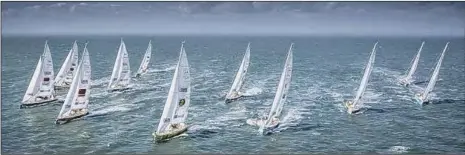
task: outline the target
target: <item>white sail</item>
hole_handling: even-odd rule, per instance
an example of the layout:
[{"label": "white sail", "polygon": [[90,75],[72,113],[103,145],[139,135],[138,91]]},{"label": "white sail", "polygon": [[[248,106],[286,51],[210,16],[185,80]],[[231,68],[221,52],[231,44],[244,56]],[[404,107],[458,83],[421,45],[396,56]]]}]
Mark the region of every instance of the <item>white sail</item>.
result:
[{"label": "white sail", "polygon": [[179,59],[173,78],[166,103],[165,102],[163,113],[161,118],[156,132],[159,133],[165,132],[170,124],[182,123],[186,120],[188,112],[188,108],[190,104],[190,78],[189,67],[188,63],[187,56],[184,49],[184,41],[181,47]]},{"label": "white sail", "polygon": [[121,43],[118,52],[117,58],[116,58],[111,78],[108,87],[109,89],[117,87],[122,88],[126,87],[129,85],[130,81],[130,68],[128,55],[124,41],[121,38]]},{"label": "white sail", "polygon": [[39,81],[41,76],[42,70],[42,60],[43,54],[42,54],[39,60],[35,70],[31,79],[27,90],[23,98],[22,102],[26,102],[36,94],[39,90],[40,85]]},{"label": "white sail", "polygon": [[89,55],[88,51],[86,47],[87,42],[83,52],[81,61],[79,64],[67,95],[64,103],[58,117],[59,118],[69,117],[71,110],[76,110],[83,109],[87,110],[90,95],[91,77],[91,67]]},{"label": "white sail", "polygon": [[72,48],[70,49],[69,53],[66,58],[64,62],[57,75],[54,86],[69,86],[72,81],[73,78],[76,71],[75,70],[78,63],[78,47],[76,41],[75,41]]},{"label": "white sail", "polygon": [[359,87],[355,97],[353,100],[354,106],[360,101],[366,89],[367,83],[368,85],[369,78],[373,68],[373,66],[375,59],[376,53],[376,49],[378,42],[376,42],[372,50],[370,58],[367,65],[365,69],[364,75],[362,79]]},{"label": "white sail", "polygon": [[248,43],[248,44],[245,55],[244,56],[241,64],[236,75],[232,86],[231,87],[231,88],[226,96],[227,100],[229,98],[233,98],[234,96],[233,97],[234,92],[239,93],[240,90],[244,81],[248,68],[250,61],[250,43]]},{"label": "white sail", "polygon": [[418,51],[417,55],[416,55],[410,68],[409,67],[409,71],[405,78],[405,79],[407,82],[411,81],[413,75],[417,68],[421,52],[425,42],[422,42],[421,46]]},{"label": "white sail", "polygon": [[55,92],[53,87],[54,75],[53,67],[53,63],[50,51],[47,40],[44,48],[44,52],[39,60],[39,62],[37,65],[32,78],[25,95],[23,98],[23,102],[26,103],[30,103],[35,102],[35,98],[38,97],[46,97],[47,99],[44,98],[43,100],[46,100],[54,98]]},{"label": "white sail", "polygon": [[137,74],[143,74],[147,72],[149,61],[150,63],[151,56],[152,46],[151,41],[150,39],[149,44],[143,58],[139,68],[137,72]]},{"label": "white sail", "polygon": [[268,115],[267,120],[262,125],[260,128],[261,132],[265,126],[268,126],[273,118],[277,118],[281,115],[282,109],[286,100],[288,91],[290,86],[291,77],[292,71],[293,54],[292,52],[293,46],[294,44],[292,43],[289,49],[285,64],[281,76],[272,106],[269,114]]},{"label": "white sail", "polygon": [[427,98],[429,94],[434,88],[435,84],[436,84],[439,73],[440,68],[446,51],[447,51],[448,46],[449,42],[448,41],[444,48],[442,53],[438,61],[431,77],[427,86],[424,90],[423,95],[425,98],[425,99]]}]

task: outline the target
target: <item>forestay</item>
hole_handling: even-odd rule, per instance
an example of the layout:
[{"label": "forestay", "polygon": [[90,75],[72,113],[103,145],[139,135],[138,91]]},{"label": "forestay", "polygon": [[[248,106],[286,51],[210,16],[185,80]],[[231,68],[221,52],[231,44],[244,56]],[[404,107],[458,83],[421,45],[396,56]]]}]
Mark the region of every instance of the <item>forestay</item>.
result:
[{"label": "forestay", "polygon": [[157,129],[157,133],[161,133],[165,132],[170,124],[182,123],[186,120],[188,112],[188,108],[190,104],[190,78],[189,67],[186,53],[184,47],[184,41],[181,47],[179,59],[173,78],[169,92],[168,97],[164,106],[164,110]]},{"label": "forestay", "polygon": [[424,89],[423,96],[426,97],[428,96],[430,92],[432,92],[433,89],[437,81],[437,80],[439,73],[440,68],[446,51],[447,51],[448,46],[449,42],[448,41],[444,48],[442,53],[437,63],[432,75],[426,88]]},{"label": "forestay", "polygon": [[58,116],[60,118],[69,117],[72,110],[78,110],[83,109],[87,110],[89,101],[90,94],[91,78],[91,67],[89,55],[87,48],[85,46],[83,53],[83,55],[77,69],[76,75],[74,76],[69,90],[66,96],[65,101]]},{"label": "forestay", "polygon": [[53,86],[52,86],[54,79],[53,63],[49,47],[47,41],[46,41],[44,49],[44,53],[42,54],[36,67],[33,75],[30,82],[22,101],[24,103],[30,103],[35,102],[35,98],[38,97],[42,97],[53,98],[55,94],[55,92]]},{"label": "forestay", "polygon": [[66,58],[64,62],[57,75],[57,77],[54,85],[59,87],[68,86],[70,85],[75,74],[76,70],[75,70],[78,63],[78,47],[76,41],[75,41]]},{"label": "forestay", "polygon": [[150,39],[149,44],[143,58],[140,66],[137,72],[137,74],[143,74],[147,72],[149,61],[150,63],[151,56],[152,46],[151,41]]},{"label": "forestay", "polygon": [[371,72],[372,72],[373,66],[375,59],[376,53],[376,49],[378,42],[376,42],[372,50],[370,58],[366,67],[365,70],[363,77],[361,81],[361,83],[356,94],[355,98],[353,99],[354,107],[358,104],[362,97],[366,89],[369,79]]},{"label": "forestay", "polygon": [[421,52],[423,48],[425,42],[422,42],[421,46],[418,51],[417,55],[416,55],[410,68],[408,73],[405,78],[407,81],[408,83],[411,80],[413,75],[417,68]]},{"label": "forestay", "polygon": [[226,98],[231,98],[233,94],[233,92],[239,92],[239,91],[241,88],[245,78],[245,76],[247,72],[250,61],[250,43],[248,43],[248,44],[245,55],[244,56],[241,64],[235,77],[233,84],[231,88],[226,96]]},{"label": "forestay", "polygon": [[292,72],[293,54],[292,52],[294,43],[292,43],[289,49],[288,53],[284,67],[278,86],[272,106],[269,114],[266,121],[262,125],[259,130],[263,130],[264,127],[269,125],[271,122],[272,118],[277,118],[281,115],[282,109],[286,100],[288,91],[290,86],[291,76]]},{"label": "forestay", "polygon": [[121,43],[118,52],[115,62],[113,70],[110,81],[108,87],[109,89],[114,88],[123,88],[128,86],[130,82],[130,68],[128,55],[124,41],[121,38]]}]

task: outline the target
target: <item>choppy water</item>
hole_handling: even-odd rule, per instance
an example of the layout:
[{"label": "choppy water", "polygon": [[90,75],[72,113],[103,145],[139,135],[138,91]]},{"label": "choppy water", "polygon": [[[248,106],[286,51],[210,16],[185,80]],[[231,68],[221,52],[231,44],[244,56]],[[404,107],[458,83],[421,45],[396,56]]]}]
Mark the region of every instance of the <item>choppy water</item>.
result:
[{"label": "choppy water", "polygon": [[[365,97],[369,110],[360,115],[348,116],[341,104],[343,100],[351,98],[359,84],[366,63],[376,38],[322,38],[300,37],[130,37],[124,38],[129,54],[132,73],[137,70],[150,38],[154,46],[149,73],[139,80],[134,80],[135,89],[121,93],[106,93],[105,88],[110,76],[119,44],[120,37],[48,37],[56,74],[74,40],[78,38],[81,55],[84,42],[88,40],[92,71],[92,89],[90,101],[91,114],[80,120],[63,125],[55,125],[54,121],[61,107],[60,102],[27,109],[19,109],[20,102],[43,48],[46,37],[2,37],[2,78],[1,82],[2,124],[2,153],[101,153],[136,152],[169,153],[296,153],[311,152],[394,153],[465,153],[465,83],[464,40],[455,38],[427,38],[415,77],[420,81],[427,80],[446,42],[451,42],[443,63],[439,79],[433,94],[435,103],[421,107],[413,102],[412,95],[427,84],[420,84],[409,89],[396,85],[396,79],[405,72],[421,43],[422,38],[381,38],[374,68]],[[151,135],[157,125],[162,112],[178,56],[180,42],[186,38],[186,50],[191,70],[192,84],[191,103],[187,123],[193,125],[187,136],[174,139],[166,143],[155,144]],[[268,136],[257,136],[257,128],[245,124],[246,120],[269,111],[290,42],[295,42],[294,55],[294,67],[290,91],[283,113],[283,124],[278,128],[279,132]],[[222,98],[231,85],[247,45],[251,41],[251,64],[246,76],[245,91],[250,97],[225,105]]]}]

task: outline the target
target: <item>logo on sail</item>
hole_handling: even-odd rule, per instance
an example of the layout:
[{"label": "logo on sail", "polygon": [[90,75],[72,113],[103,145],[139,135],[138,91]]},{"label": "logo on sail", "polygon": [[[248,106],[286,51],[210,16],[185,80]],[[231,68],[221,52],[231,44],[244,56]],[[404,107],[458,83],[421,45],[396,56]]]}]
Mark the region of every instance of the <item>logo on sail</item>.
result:
[{"label": "logo on sail", "polygon": [[179,106],[183,106],[185,103],[185,99],[181,99],[179,102]]}]

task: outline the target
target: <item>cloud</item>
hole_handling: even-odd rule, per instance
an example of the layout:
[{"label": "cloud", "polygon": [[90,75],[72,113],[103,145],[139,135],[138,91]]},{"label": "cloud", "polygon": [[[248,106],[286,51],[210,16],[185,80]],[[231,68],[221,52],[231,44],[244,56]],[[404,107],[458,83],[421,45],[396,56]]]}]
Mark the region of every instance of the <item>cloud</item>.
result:
[{"label": "cloud", "polygon": [[[4,26],[4,32],[27,33],[75,33],[79,34],[86,33],[229,33],[241,33],[250,34],[254,33],[305,34],[330,34],[373,35],[446,35],[463,34],[465,14],[464,3],[451,3],[431,2],[427,3],[399,2],[269,2],[110,2],[94,2],[80,3],[76,2],[58,3],[35,3],[28,5],[15,6],[16,3],[6,2],[6,6],[2,6],[2,26]],[[14,14],[8,11],[14,7],[18,10]],[[132,23],[124,27],[120,27],[124,23]],[[40,9],[42,6],[51,6],[46,9]]]},{"label": "cloud", "polygon": [[110,7],[118,7],[123,5],[114,4],[110,4]]},{"label": "cloud", "polygon": [[57,4],[53,4],[49,7],[61,7],[67,4],[65,3],[55,3]]},{"label": "cloud", "polygon": [[43,6],[39,5],[36,5],[28,7],[24,8],[26,9],[33,9],[37,10],[41,8]]}]

